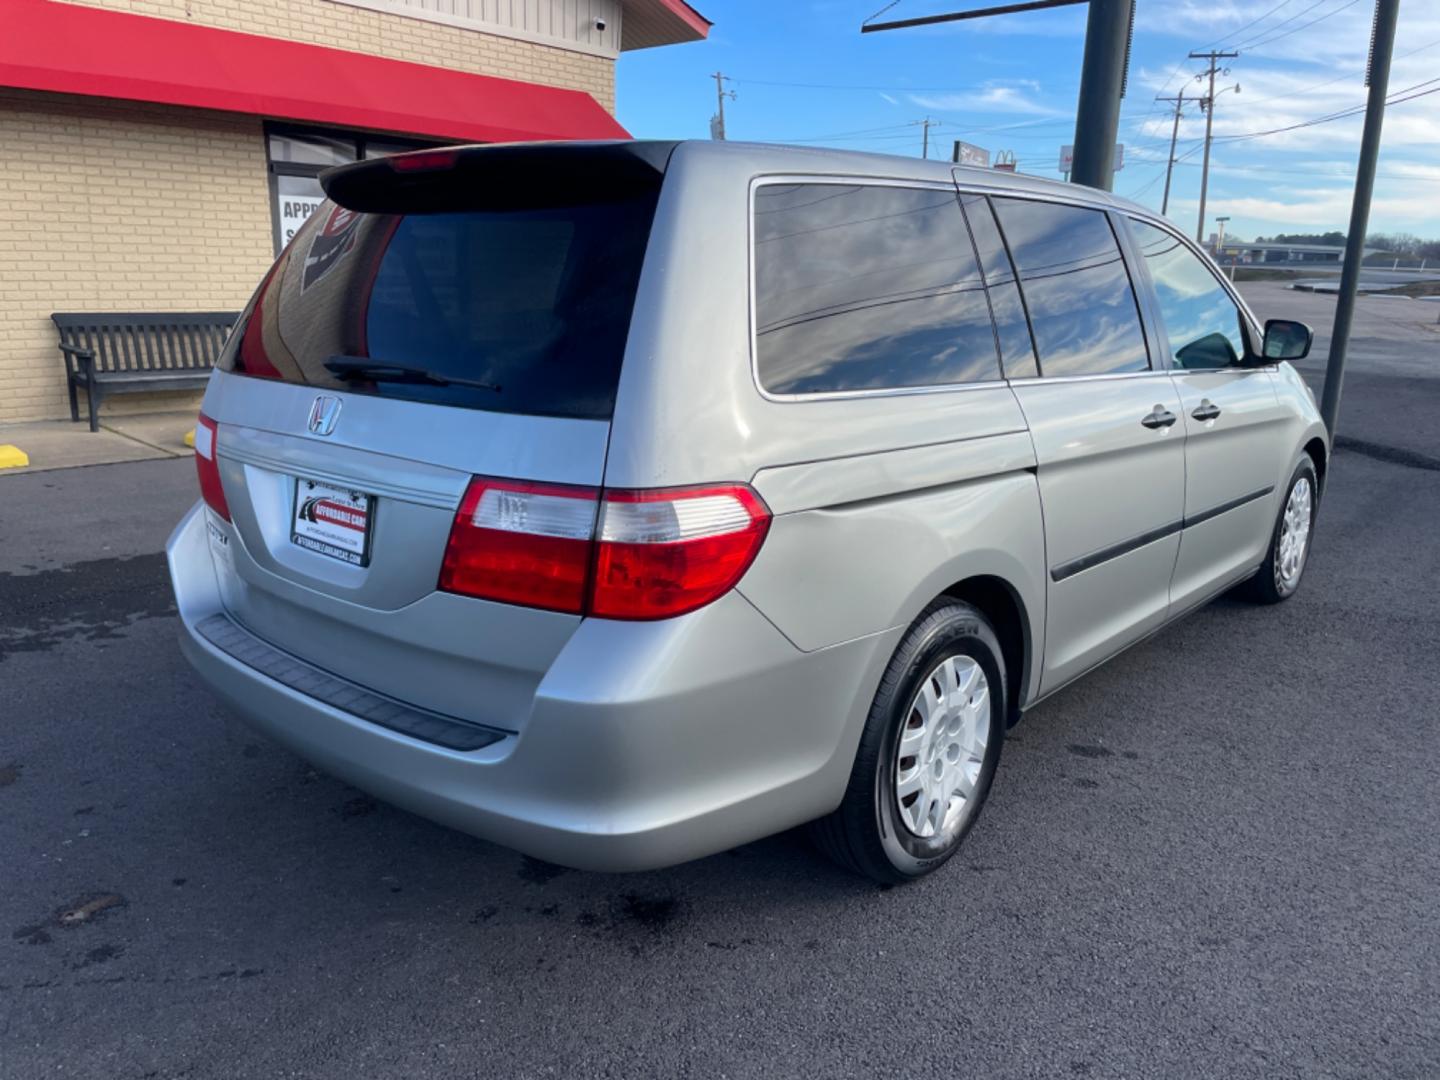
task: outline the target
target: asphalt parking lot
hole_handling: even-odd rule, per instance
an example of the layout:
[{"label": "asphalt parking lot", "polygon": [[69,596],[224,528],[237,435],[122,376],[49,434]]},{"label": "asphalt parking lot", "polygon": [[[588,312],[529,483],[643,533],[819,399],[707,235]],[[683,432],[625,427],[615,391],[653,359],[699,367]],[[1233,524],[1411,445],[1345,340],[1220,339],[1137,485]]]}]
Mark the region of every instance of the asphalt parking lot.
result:
[{"label": "asphalt parking lot", "polygon": [[[910,887],[883,890],[829,866],[792,833],[669,871],[622,877],[568,872],[413,818],[322,775],[223,713],[180,660],[160,546],[195,490],[189,461],[151,461],[0,478],[0,929],[0,1077],[549,1077],[553,1076],[1434,1077],[1440,1074],[1440,664],[1440,470],[1440,428],[1390,430],[1391,400],[1434,403],[1440,382],[1440,338],[1420,330],[1357,364],[1342,428],[1357,444],[1336,454],[1305,584],[1293,602],[1263,610],[1223,597],[1040,706],[1009,739],[988,810],[959,857],[940,874]],[[1288,298],[1256,294],[1261,314],[1284,314]]]}]

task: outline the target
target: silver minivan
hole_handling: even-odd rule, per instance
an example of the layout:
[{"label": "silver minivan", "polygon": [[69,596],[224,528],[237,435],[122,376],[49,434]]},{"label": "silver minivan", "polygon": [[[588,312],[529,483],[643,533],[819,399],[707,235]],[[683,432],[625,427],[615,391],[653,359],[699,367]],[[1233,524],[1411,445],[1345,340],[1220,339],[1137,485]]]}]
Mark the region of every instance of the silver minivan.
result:
[{"label": "silver minivan", "polygon": [[440,149],[343,166],[321,178],[329,198],[279,257],[242,314],[205,395],[195,441],[202,497],[167,544],[186,657],[233,710],[321,768],[404,808],[547,860],[583,868],[635,871],[692,859],[806,823],[834,859],[884,882],[933,871],[958,848],[991,788],[1006,730],[1043,698],[1184,613],[1237,585],[1263,603],[1284,600],[1299,586],[1328,462],[1328,439],[1310,392],[1290,364],[1311,346],[1302,323],[1258,322],[1209,260],[1162,217],[1102,192],[1007,174],[866,154],[718,143],[613,142]]}]

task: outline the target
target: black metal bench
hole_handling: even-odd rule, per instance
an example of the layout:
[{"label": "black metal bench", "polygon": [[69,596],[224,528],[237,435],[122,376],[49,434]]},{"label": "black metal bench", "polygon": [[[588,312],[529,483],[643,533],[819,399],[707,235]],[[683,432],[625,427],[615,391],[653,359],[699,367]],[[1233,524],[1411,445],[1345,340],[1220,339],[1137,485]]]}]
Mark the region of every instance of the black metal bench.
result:
[{"label": "black metal bench", "polygon": [[83,387],[88,397],[90,431],[98,430],[97,413],[104,396],[113,393],[203,388],[230,329],[238,317],[238,312],[170,313],[111,313],[52,313],[65,363],[72,421],[79,421],[77,389]]}]

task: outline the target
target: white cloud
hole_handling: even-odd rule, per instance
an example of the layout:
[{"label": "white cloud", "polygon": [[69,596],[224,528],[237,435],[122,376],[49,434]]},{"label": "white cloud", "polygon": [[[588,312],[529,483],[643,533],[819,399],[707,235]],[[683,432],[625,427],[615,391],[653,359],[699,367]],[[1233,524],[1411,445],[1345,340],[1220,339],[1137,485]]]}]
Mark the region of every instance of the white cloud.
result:
[{"label": "white cloud", "polygon": [[1013,80],[996,80],[988,82],[979,90],[944,94],[908,94],[909,102],[922,108],[939,112],[986,112],[1046,116],[1060,115],[1060,111],[1028,95],[1039,95],[1040,83],[1027,79]]}]

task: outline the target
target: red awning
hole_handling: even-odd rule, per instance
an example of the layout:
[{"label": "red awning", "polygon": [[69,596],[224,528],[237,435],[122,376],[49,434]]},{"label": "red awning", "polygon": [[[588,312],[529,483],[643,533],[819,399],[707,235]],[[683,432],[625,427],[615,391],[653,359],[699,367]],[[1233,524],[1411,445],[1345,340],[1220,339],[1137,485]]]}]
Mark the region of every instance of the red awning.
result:
[{"label": "red awning", "polygon": [[625,138],[629,135],[601,105],[584,92],[450,70],[245,33],[46,0],[4,0],[3,30],[0,34],[0,86],[209,109],[266,117],[462,141]]}]

